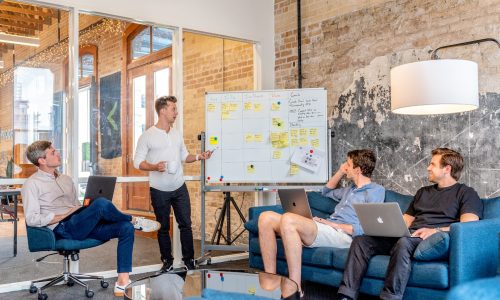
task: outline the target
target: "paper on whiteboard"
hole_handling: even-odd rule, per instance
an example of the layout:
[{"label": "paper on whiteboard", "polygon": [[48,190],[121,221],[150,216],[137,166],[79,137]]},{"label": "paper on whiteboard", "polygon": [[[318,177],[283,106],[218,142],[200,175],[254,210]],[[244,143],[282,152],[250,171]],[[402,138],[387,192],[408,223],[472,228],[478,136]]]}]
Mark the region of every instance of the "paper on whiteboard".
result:
[{"label": "paper on whiteboard", "polygon": [[290,160],[290,162],[295,164],[301,167],[314,173],[318,171],[320,166],[324,163],[325,152],[317,149],[313,147],[305,147],[301,146],[296,148]]}]

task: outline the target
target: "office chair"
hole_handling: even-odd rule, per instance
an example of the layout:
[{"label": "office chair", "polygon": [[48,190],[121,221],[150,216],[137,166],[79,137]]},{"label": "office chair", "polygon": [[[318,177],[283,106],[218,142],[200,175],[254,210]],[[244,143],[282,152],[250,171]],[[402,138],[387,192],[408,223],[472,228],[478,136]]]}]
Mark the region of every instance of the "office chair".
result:
[{"label": "office chair", "polygon": [[[94,293],[87,284],[81,280],[92,280],[99,279],[102,288],[107,288],[110,284],[103,279],[105,277],[82,274],[70,273],[70,256],[72,261],[79,261],[79,250],[99,246],[105,242],[93,239],[81,240],[83,241],[66,239],[56,240],[55,235],[49,228],[41,227],[31,227],[26,225],[27,231],[28,245],[30,252],[49,251],[55,251],[64,256],[63,265],[63,271],[61,275],[32,281],[30,288],[30,293],[36,293],[38,290],[38,300],[45,300],[49,297],[44,292],[45,289],[62,281],[70,287],[77,283],[85,288],[85,293],[86,297],[90,298],[94,297]],[[44,286],[37,288],[34,283],[45,282],[48,281]],[[58,253],[52,253],[35,260],[38,262],[49,256]]]}]

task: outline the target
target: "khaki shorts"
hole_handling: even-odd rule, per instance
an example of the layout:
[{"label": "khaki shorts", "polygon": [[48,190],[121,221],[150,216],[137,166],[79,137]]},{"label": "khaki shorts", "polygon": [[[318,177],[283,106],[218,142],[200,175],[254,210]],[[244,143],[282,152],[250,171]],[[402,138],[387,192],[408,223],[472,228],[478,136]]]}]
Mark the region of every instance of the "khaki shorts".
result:
[{"label": "khaki shorts", "polygon": [[335,229],[328,225],[314,221],[318,230],[317,235],[314,241],[311,245],[303,245],[309,248],[324,247],[346,248],[350,247],[352,240],[352,236],[339,229]]}]

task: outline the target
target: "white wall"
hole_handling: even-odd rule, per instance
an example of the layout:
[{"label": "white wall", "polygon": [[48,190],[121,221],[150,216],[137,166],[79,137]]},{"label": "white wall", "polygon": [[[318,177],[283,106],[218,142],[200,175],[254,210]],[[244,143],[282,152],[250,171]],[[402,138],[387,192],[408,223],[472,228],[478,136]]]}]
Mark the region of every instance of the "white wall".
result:
[{"label": "white wall", "polygon": [[103,13],[166,25],[232,37],[250,40],[258,42],[261,50],[262,70],[262,89],[274,89],[274,63],[275,59],[274,44],[274,1],[270,0],[140,0],[101,0],[97,1],[81,0],[46,0],[42,2],[77,8],[84,11]]}]

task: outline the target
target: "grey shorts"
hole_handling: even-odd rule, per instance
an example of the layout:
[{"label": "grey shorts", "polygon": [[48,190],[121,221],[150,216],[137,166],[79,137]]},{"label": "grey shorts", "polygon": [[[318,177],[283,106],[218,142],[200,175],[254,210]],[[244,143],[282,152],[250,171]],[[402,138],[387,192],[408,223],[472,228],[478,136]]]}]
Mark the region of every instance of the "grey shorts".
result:
[{"label": "grey shorts", "polygon": [[328,225],[314,221],[318,230],[317,235],[314,241],[311,245],[303,245],[309,248],[324,247],[349,248],[351,244],[352,240],[352,236],[339,229],[335,229]]}]

